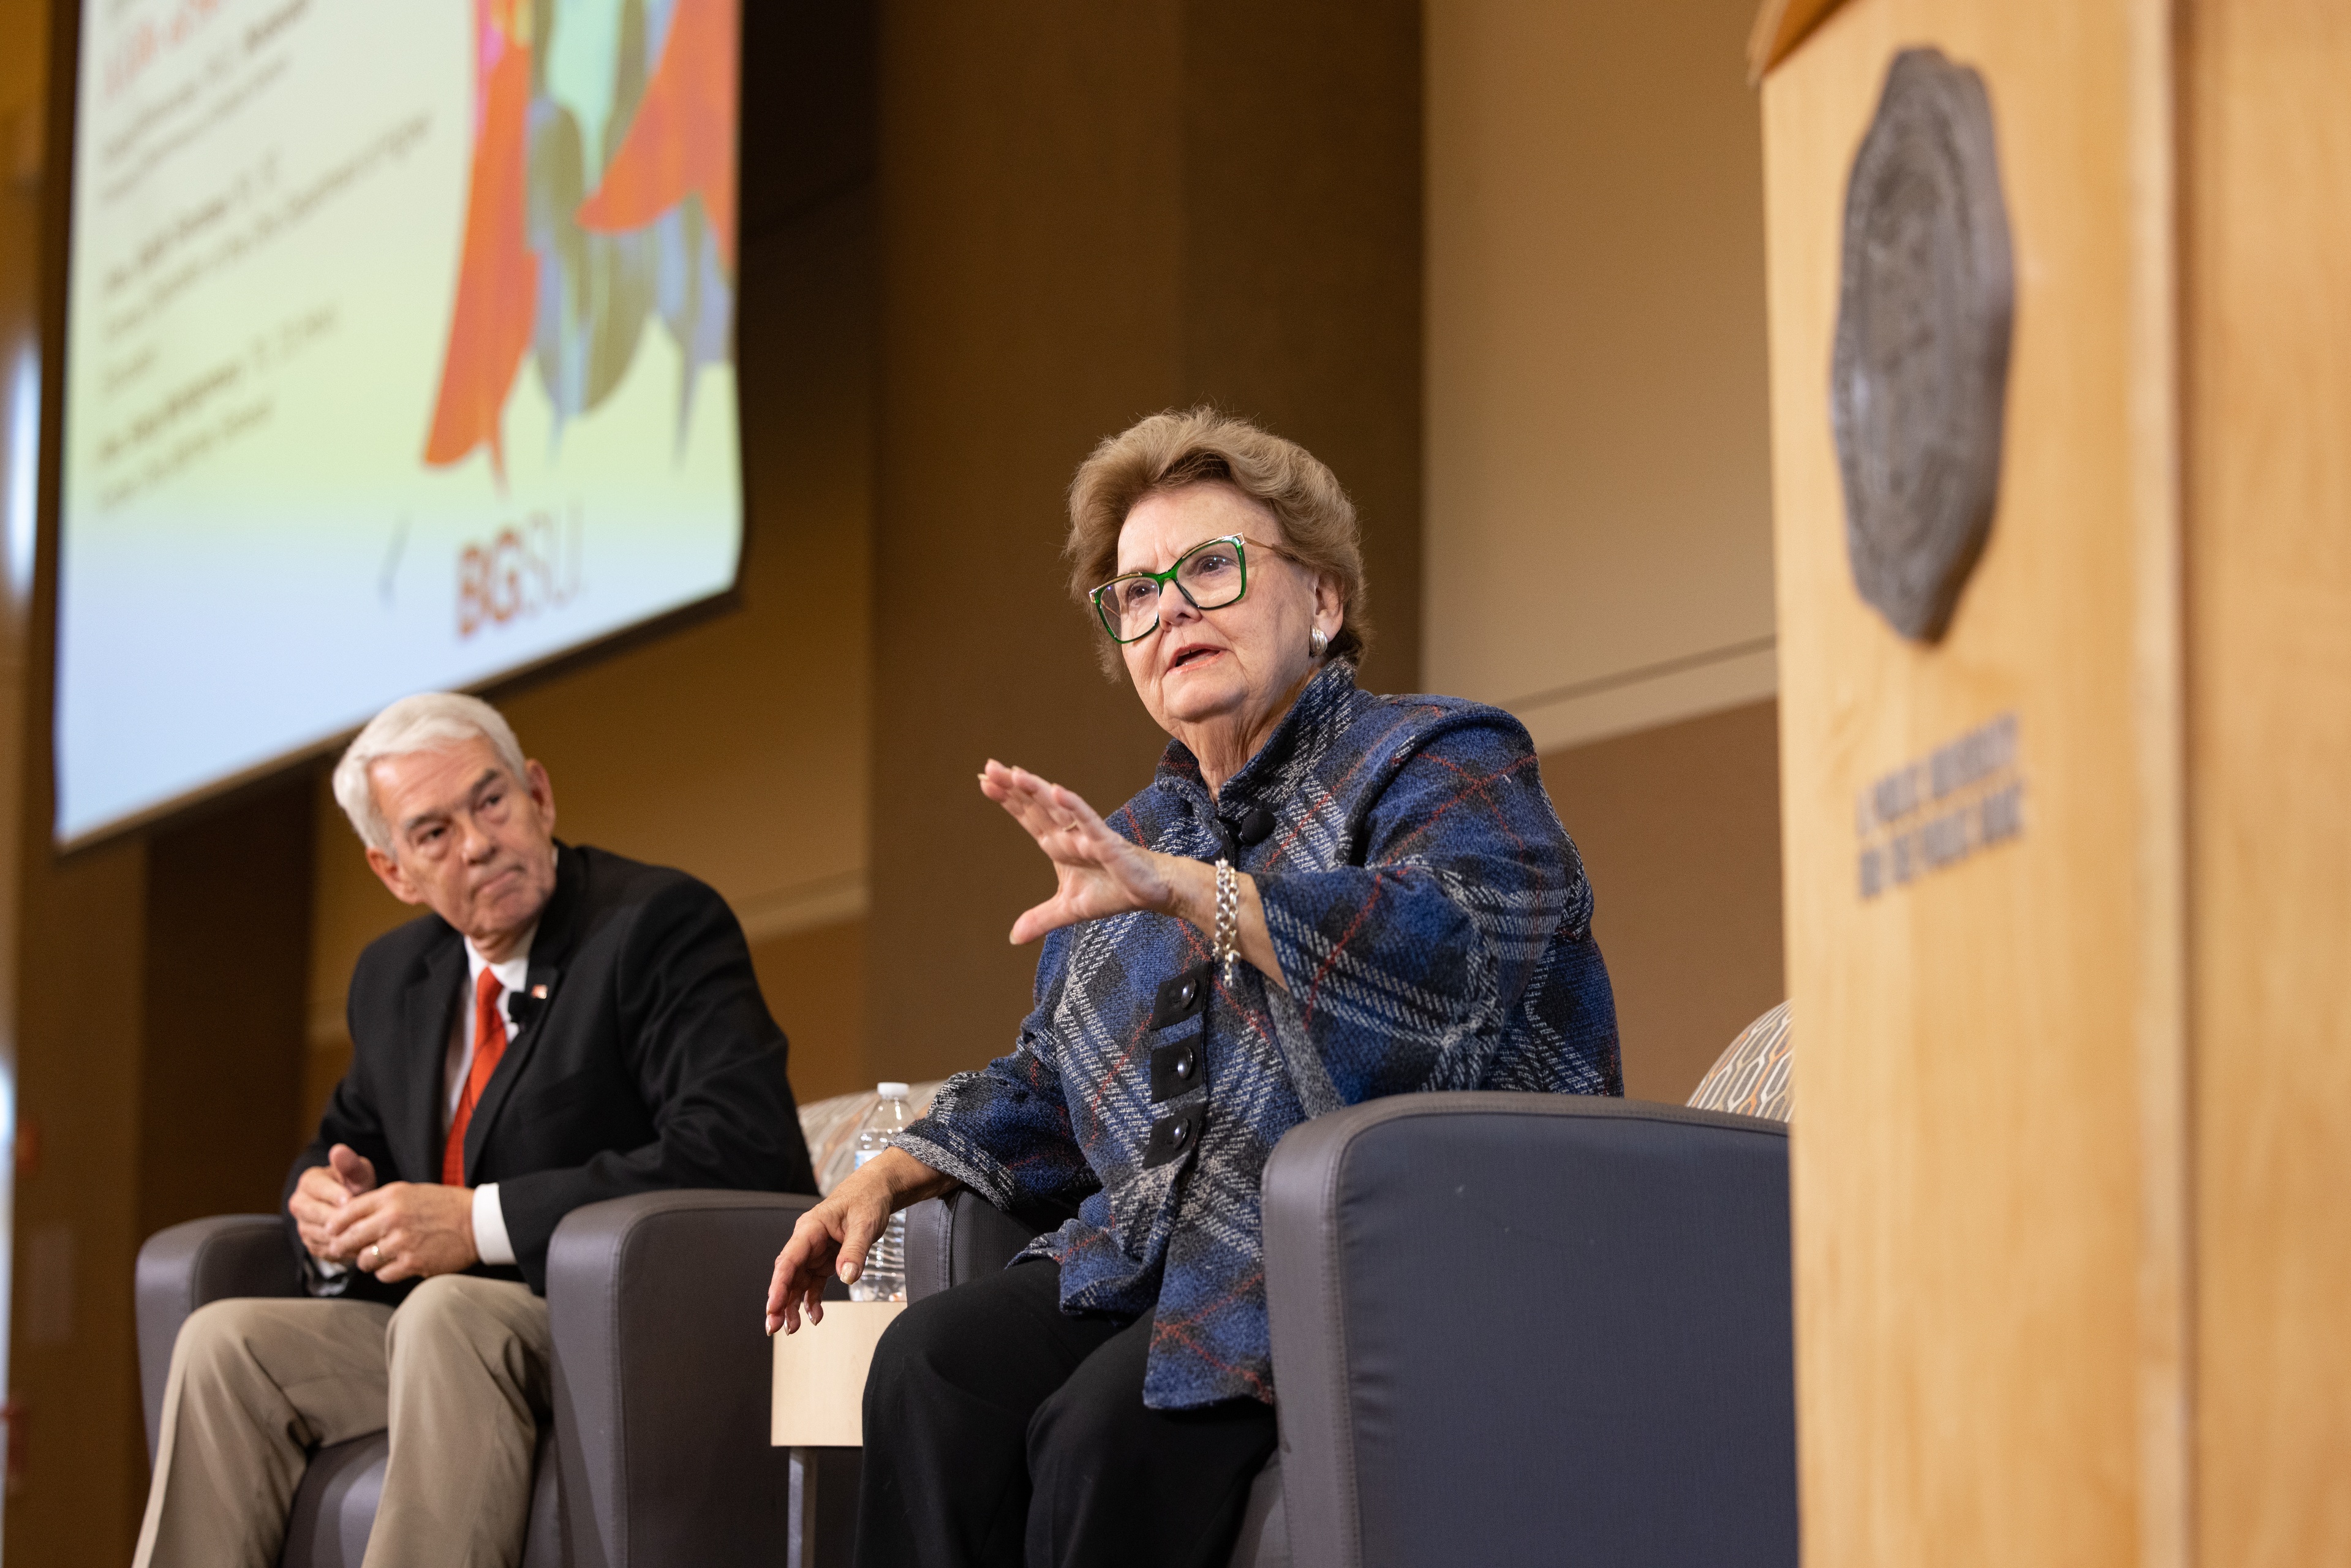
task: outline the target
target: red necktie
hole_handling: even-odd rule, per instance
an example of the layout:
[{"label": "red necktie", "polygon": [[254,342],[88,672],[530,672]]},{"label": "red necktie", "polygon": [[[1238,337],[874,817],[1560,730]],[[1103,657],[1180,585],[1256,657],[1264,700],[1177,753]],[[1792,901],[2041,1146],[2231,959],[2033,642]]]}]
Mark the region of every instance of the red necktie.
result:
[{"label": "red necktie", "polygon": [[443,1167],[443,1183],[452,1186],[464,1186],[464,1141],[472,1113],[507,1046],[507,1037],[498,1003],[504,988],[494,970],[485,967],[475,985],[475,1048],[465,1084],[448,1131]]}]

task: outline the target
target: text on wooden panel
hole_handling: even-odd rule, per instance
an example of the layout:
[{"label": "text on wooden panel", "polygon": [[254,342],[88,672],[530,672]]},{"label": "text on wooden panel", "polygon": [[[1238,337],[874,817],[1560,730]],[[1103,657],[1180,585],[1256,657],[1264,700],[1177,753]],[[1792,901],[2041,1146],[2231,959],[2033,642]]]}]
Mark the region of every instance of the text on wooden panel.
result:
[{"label": "text on wooden panel", "polygon": [[2023,784],[2019,763],[2018,720],[2012,712],[2001,715],[1928,754],[1880,776],[1858,793],[1855,802],[1859,892],[1865,901],[1962,862],[1974,854],[2020,836],[2023,828]]}]

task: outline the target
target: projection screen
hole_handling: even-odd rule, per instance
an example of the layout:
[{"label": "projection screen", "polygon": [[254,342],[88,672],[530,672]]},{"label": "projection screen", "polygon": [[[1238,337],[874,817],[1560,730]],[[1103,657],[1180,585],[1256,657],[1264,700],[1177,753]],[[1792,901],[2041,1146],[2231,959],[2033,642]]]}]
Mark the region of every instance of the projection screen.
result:
[{"label": "projection screen", "polygon": [[416,689],[471,687],[732,588],[744,534],[733,346],[738,16],[732,0],[87,0],[81,5],[64,376],[55,737],[59,841],[82,841],[315,747]]}]

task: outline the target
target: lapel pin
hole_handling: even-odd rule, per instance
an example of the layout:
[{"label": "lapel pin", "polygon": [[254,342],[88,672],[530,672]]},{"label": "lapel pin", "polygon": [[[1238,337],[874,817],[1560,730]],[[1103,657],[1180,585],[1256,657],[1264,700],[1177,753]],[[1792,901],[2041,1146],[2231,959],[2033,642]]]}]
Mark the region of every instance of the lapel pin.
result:
[{"label": "lapel pin", "polygon": [[535,998],[543,1000],[547,998],[549,990],[547,984],[542,983],[533,986],[530,994]]}]

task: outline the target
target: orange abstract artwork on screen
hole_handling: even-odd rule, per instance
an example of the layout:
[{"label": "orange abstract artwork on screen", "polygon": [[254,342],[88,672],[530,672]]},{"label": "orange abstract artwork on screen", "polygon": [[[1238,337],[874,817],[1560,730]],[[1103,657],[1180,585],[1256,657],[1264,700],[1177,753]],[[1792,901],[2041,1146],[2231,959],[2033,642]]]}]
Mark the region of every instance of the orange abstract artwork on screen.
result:
[{"label": "orange abstract artwork on screen", "polygon": [[624,141],[607,169],[599,189],[578,209],[577,221],[585,231],[611,232],[641,227],[680,204],[689,193],[699,197],[723,261],[731,268],[734,257],[738,25],[736,0],[679,0],[665,47]]},{"label": "orange abstract artwork on screen", "polygon": [[[465,226],[446,350],[423,455],[427,466],[455,466],[484,448],[499,486],[506,484],[505,413],[527,359],[533,361],[555,414],[556,430],[596,407],[628,373],[649,316],[666,326],[684,358],[678,396],[681,442],[698,368],[731,360],[736,237],[739,0],[565,0],[534,10],[528,0],[475,0],[475,124]],[[584,115],[578,93],[550,90],[549,61],[567,26],[604,30],[615,40],[606,91]],[[531,37],[533,16],[547,19],[548,38]]]},{"label": "orange abstract artwork on screen", "polygon": [[494,471],[502,484],[505,474],[502,418],[505,402],[532,338],[536,303],[536,268],[525,235],[527,128],[530,84],[530,52],[527,37],[517,36],[517,26],[528,15],[514,0],[493,5],[484,1],[479,29],[480,73],[465,232],[443,377],[425,453],[428,465],[455,465],[478,446],[488,446]]}]

